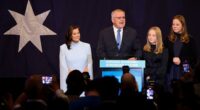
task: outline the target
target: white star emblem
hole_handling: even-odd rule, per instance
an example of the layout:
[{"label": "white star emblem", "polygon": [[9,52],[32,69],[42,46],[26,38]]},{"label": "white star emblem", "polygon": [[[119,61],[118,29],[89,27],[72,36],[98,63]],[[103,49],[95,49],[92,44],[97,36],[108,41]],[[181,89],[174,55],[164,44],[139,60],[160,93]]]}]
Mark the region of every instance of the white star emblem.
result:
[{"label": "white star emblem", "polygon": [[22,15],[19,13],[9,10],[10,13],[17,23],[17,25],[16,25],[4,33],[4,35],[20,35],[20,38],[18,52],[22,51],[21,50],[29,41],[33,43],[37,48],[38,49],[42,52],[42,48],[41,44],[40,35],[56,35],[56,33],[52,31],[43,25],[43,23],[48,15],[50,11],[50,10],[47,11],[40,14],[36,16],[34,14],[33,10],[29,1],[29,0],[28,1],[26,9],[25,15]]}]

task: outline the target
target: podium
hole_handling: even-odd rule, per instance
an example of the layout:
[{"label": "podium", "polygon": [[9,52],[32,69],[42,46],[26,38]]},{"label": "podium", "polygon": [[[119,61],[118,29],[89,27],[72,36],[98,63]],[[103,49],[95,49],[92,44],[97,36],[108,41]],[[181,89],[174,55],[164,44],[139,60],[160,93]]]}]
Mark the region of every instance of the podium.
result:
[{"label": "podium", "polygon": [[123,73],[122,68],[124,66],[129,66],[130,68],[130,73],[134,75],[138,85],[139,92],[143,91],[142,90],[143,84],[144,71],[145,65],[145,61],[143,60],[100,60],[100,67],[102,71],[102,77],[105,76],[114,76],[119,80],[117,81],[121,82],[121,77]]}]

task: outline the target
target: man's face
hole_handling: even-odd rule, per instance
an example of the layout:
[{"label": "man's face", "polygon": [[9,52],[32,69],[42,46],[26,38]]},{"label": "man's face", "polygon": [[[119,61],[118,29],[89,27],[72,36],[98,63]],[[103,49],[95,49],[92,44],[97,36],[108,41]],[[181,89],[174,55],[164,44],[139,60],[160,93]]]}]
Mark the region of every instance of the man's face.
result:
[{"label": "man's face", "polygon": [[119,29],[124,28],[126,21],[125,17],[125,13],[120,11],[116,11],[118,12],[114,12],[112,17],[112,21],[113,25],[117,28],[121,28]]}]

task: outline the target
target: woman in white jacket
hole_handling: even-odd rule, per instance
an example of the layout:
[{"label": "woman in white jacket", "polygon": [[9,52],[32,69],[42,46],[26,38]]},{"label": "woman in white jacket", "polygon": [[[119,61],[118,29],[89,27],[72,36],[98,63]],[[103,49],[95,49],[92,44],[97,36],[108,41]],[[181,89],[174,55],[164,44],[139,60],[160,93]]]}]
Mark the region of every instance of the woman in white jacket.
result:
[{"label": "woman in white jacket", "polygon": [[60,53],[59,57],[60,63],[60,87],[64,92],[67,90],[66,79],[70,71],[77,69],[78,70],[82,72],[89,72],[91,80],[92,78],[93,80],[93,76],[92,55],[90,44],[80,41],[80,28],[77,26],[70,26],[66,35],[66,40],[65,44],[61,45],[60,48]]}]

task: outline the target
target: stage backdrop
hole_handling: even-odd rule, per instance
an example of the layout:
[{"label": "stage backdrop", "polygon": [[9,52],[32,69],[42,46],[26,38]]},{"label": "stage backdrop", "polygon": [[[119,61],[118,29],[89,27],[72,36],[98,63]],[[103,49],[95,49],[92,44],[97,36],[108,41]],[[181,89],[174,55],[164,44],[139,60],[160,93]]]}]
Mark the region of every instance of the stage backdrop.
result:
[{"label": "stage backdrop", "polygon": [[64,43],[64,35],[69,25],[74,24],[81,26],[81,40],[90,43],[92,48],[95,75],[98,75],[97,71],[98,69],[98,60],[96,56],[96,49],[99,31],[104,28],[111,25],[111,21],[110,14],[113,9],[120,8],[126,11],[127,25],[136,29],[143,45],[146,40],[147,29],[152,26],[157,26],[161,27],[164,37],[168,35],[172,17],[177,14],[181,14],[185,16],[187,23],[189,33],[196,39],[198,47],[200,46],[200,33],[199,29],[200,23],[199,19],[200,5],[198,1],[188,0],[0,0],[0,77],[26,77],[32,74],[55,74],[59,75],[59,46]]}]

